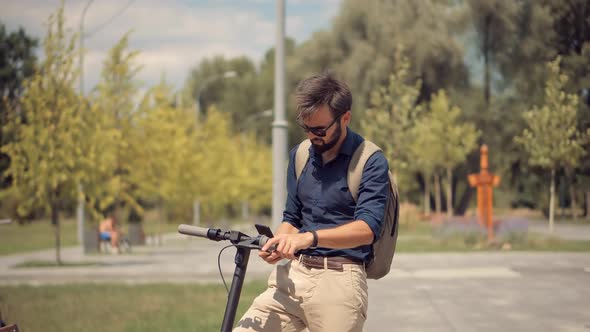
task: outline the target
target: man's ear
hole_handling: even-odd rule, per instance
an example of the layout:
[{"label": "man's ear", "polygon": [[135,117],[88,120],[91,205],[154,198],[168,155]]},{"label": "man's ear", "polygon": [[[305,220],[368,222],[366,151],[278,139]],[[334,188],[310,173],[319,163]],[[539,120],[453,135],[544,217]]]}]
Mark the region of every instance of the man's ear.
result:
[{"label": "man's ear", "polygon": [[346,125],[346,126],[350,123],[351,119],[351,111],[347,111],[342,117],[343,121],[344,121],[344,125]]}]

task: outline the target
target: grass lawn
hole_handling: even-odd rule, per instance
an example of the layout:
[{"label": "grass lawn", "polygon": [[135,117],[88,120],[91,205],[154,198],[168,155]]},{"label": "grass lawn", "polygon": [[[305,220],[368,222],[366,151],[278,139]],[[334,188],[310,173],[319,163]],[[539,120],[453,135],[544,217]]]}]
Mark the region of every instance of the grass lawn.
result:
[{"label": "grass lawn", "polygon": [[[49,220],[38,220],[31,223],[20,225],[17,223],[13,223],[6,225],[0,225],[0,255],[6,255],[15,253],[28,252],[38,250],[55,248],[55,231]],[[61,243],[62,247],[77,245],[77,227],[75,219],[68,218],[61,221]],[[143,223],[144,233],[147,235],[155,235],[160,227],[160,232],[165,233],[176,232],[179,224],[163,223],[159,226],[155,222],[150,220]],[[123,225],[122,229],[124,233],[128,234],[127,225]]]},{"label": "grass lawn", "polygon": [[[0,225],[0,255],[4,255],[46,249],[50,249],[55,247],[55,231],[49,220],[39,220],[32,223],[20,225],[14,222],[7,225]],[[70,219],[66,219],[61,222],[61,246],[71,246],[77,244],[76,225],[74,220]]]},{"label": "grass lawn", "polygon": [[[0,286],[0,308],[7,323],[16,323],[21,331],[114,331],[220,331],[227,295],[224,285],[181,285],[159,284],[143,285],[95,284],[80,284],[65,286]],[[264,290],[266,283],[258,281],[244,284],[236,321],[238,320],[257,295]]]},{"label": "grass lawn", "polygon": [[495,243],[488,244],[485,235],[470,233],[456,233],[442,236],[439,232],[430,222],[415,222],[411,224],[400,225],[396,252],[434,252],[457,251],[461,252],[495,250],[501,250],[503,245],[506,250],[527,251],[562,251],[571,252],[590,251],[590,240],[564,240],[559,238],[533,233],[514,233],[507,236],[496,238]]},{"label": "grass lawn", "polygon": [[[469,234],[442,237],[434,235],[433,228],[429,222],[417,222],[410,225],[401,225],[400,228],[397,248],[398,252],[460,251],[496,250],[497,248],[487,246],[483,238],[475,238]],[[16,224],[0,225],[0,255],[54,248],[55,243],[53,226],[46,220],[41,220],[30,224],[20,225]],[[555,251],[590,251],[590,241],[567,241],[535,234],[527,234],[529,235],[509,240],[512,250]],[[74,219],[65,219],[62,223],[62,247],[77,245],[76,234],[76,225]],[[156,235],[159,227],[161,233],[177,232],[178,223],[164,223],[158,226],[156,220],[148,219],[143,222],[144,231],[146,235]],[[123,225],[123,232],[127,233],[127,225]],[[39,266],[38,261],[31,266]]]},{"label": "grass lawn", "polygon": [[99,266],[101,263],[93,262],[63,262],[59,266],[55,260],[50,261],[36,260],[32,260],[30,261],[26,261],[18,264],[13,267],[18,268],[40,268],[53,267],[57,268],[62,267],[80,267]]},{"label": "grass lawn", "polygon": [[422,237],[406,236],[401,230],[396,247],[396,253],[411,252],[409,253],[422,252],[465,252],[499,250],[504,243],[510,243],[510,251],[548,251],[571,252],[583,252],[590,251],[590,241],[584,240],[564,240],[556,238],[549,238],[541,235],[531,234],[516,240],[500,240],[494,245],[487,245],[485,237],[477,238],[470,235],[440,237],[426,236]]}]

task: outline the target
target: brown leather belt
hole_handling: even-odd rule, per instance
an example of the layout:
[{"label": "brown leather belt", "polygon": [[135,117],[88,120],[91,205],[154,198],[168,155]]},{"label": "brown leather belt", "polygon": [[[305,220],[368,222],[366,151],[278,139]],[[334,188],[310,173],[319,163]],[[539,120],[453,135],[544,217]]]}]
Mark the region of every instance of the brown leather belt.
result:
[{"label": "brown leather belt", "polygon": [[300,263],[308,268],[315,268],[322,269],[327,268],[332,270],[343,271],[343,264],[363,265],[363,263],[359,261],[343,257],[326,257],[327,259],[326,266],[325,264],[323,256],[319,256],[299,255],[298,259]]}]

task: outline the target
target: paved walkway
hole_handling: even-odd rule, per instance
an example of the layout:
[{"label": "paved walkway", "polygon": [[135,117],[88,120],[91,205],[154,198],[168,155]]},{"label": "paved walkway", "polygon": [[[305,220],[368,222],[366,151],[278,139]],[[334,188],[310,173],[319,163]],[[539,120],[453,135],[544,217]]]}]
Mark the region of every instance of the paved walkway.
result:
[{"label": "paved walkway", "polygon": [[[370,306],[365,331],[590,331],[590,253],[579,253],[486,252],[465,254],[461,253],[399,254],[395,258],[393,271],[381,280],[369,282]],[[50,260],[54,258],[54,250],[0,257],[0,285],[15,284],[54,284],[78,282],[114,282],[137,283],[166,282],[220,282],[217,266],[217,254],[224,244],[172,234],[165,237],[163,247],[134,248],[134,253],[127,255],[83,255],[79,248],[67,248],[61,253],[65,262],[96,261],[96,266],[59,268],[13,268],[16,264],[32,260]],[[271,268],[252,253],[247,279],[266,278]],[[222,267],[227,280],[232,277],[234,248],[229,248],[222,255]]]}]

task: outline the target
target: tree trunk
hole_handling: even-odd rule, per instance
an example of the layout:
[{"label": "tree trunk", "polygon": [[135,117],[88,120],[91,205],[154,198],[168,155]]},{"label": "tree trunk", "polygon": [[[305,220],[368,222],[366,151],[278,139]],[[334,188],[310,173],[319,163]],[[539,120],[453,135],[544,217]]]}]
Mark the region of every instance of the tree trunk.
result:
[{"label": "tree trunk", "polygon": [[425,175],[424,176],[424,213],[426,216],[430,215],[430,195],[429,176]]},{"label": "tree trunk", "polygon": [[549,227],[550,233],[553,233],[554,227],[554,215],[555,195],[555,169],[552,169],[551,172],[550,196],[549,217]]},{"label": "tree trunk", "polygon": [[196,199],[193,202],[193,225],[198,226],[200,226],[201,222],[201,208],[200,201]]},{"label": "tree trunk", "polygon": [[242,218],[245,222],[246,221],[250,218],[250,214],[249,203],[247,200],[243,200],[241,206],[241,210]]},{"label": "tree trunk", "polygon": [[491,17],[489,16],[485,18],[485,26],[483,34],[484,34],[483,47],[482,51],[484,59],[484,98],[485,102],[486,110],[489,110],[490,101],[491,97],[491,86],[490,61],[489,56],[490,58],[490,39],[491,21]]},{"label": "tree trunk", "polygon": [[577,213],[577,205],[576,192],[575,187],[573,183],[571,183],[569,187],[570,193],[570,208],[572,215],[573,220],[576,221],[578,216]]},{"label": "tree trunk", "polygon": [[159,217],[157,222],[156,233],[154,238],[154,242],[156,242],[158,246],[162,246],[161,229],[161,224],[165,221],[166,217],[166,211],[163,202],[160,202],[159,213]]},{"label": "tree trunk", "polygon": [[59,220],[58,209],[56,205],[52,203],[51,210],[51,220],[52,224],[54,227],[55,234],[56,252],[56,262],[58,265],[62,265],[60,249],[60,224]]},{"label": "tree trunk", "polygon": [[438,173],[434,173],[434,180],[435,200],[435,204],[436,214],[440,214],[441,212],[441,198],[440,179]]},{"label": "tree trunk", "polygon": [[460,197],[457,204],[457,208],[454,212],[459,215],[464,215],[469,205],[471,198],[475,191],[475,189],[469,186],[466,186],[465,190],[464,190],[462,195],[456,197]]},{"label": "tree trunk", "polygon": [[447,167],[447,194],[446,192],[447,200],[447,216],[452,218],[453,214],[453,203],[452,182],[452,171],[451,167]]}]

